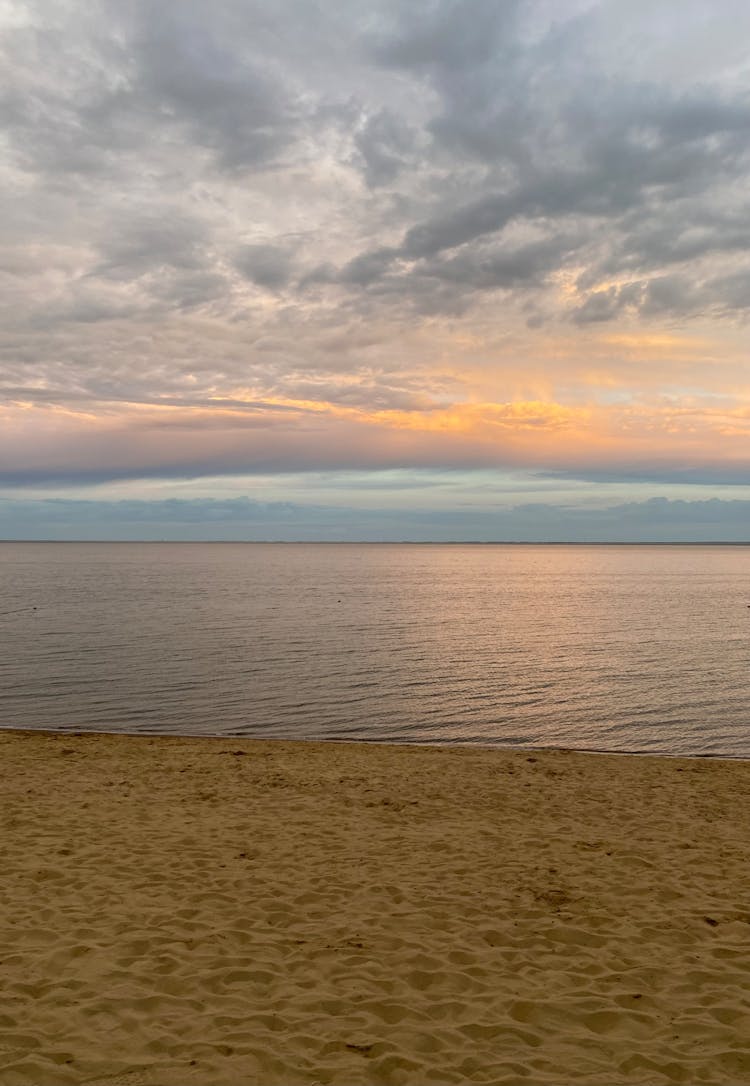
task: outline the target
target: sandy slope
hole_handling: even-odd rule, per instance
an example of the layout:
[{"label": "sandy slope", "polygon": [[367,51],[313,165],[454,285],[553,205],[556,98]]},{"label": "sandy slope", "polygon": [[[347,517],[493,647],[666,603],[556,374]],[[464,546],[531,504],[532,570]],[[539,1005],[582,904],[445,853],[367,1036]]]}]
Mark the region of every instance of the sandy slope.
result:
[{"label": "sandy slope", "polygon": [[750,764],[482,750],[1,733],[3,832],[0,842],[0,1084],[43,1086],[87,1082],[121,1086],[358,1083],[750,1083]]}]

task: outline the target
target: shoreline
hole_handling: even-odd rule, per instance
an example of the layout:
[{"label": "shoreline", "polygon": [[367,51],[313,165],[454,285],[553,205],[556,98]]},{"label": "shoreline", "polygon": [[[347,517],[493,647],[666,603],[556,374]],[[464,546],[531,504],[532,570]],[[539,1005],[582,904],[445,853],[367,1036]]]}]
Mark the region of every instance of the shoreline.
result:
[{"label": "shoreline", "polygon": [[645,749],[614,750],[605,748],[558,746],[554,745],[529,746],[466,740],[429,740],[301,737],[292,738],[214,733],[171,733],[159,731],[90,730],[0,726],[0,735],[9,734],[20,736],[44,735],[49,736],[128,738],[132,739],[218,740],[229,742],[340,745],[359,745],[379,747],[450,749],[529,753],[566,753],[620,757],[722,761],[733,762],[750,762],[750,755],[703,752],[699,753],[660,751]]},{"label": "shoreline", "polygon": [[750,910],[750,768],[744,759],[602,753],[495,746],[163,736],[2,729],[2,927],[4,992],[0,999],[0,1086],[179,1086],[302,1086],[477,1082],[498,1084],[750,1083]]}]

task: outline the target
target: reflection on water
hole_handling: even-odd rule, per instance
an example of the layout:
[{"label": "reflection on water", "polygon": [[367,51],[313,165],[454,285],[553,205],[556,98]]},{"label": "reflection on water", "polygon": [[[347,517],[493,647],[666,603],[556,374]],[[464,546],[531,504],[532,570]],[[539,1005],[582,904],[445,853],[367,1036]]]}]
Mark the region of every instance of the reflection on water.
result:
[{"label": "reflection on water", "polygon": [[4,726],[257,736],[542,745],[750,756],[750,547],[197,544],[4,544],[0,546],[0,722]]}]

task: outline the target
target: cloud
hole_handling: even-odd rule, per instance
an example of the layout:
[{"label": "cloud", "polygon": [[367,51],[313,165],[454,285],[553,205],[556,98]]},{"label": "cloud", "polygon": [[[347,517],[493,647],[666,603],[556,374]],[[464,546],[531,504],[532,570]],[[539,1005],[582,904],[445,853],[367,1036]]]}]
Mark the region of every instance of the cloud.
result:
[{"label": "cloud", "polygon": [[465,249],[450,258],[432,260],[423,265],[422,274],[477,289],[494,290],[525,285],[539,284],[552,271],[557,269],[565,255],[576,247],[576,239],[569,234],[550,237],[520,245],[496,245]]},{"label": "cloud", "polygon": [[703,480],[732,485],[746,485],[750,466],[750,410],[665,404],[649,408],[630,404],[584,408],[543,401],[514,401],[440,407],[393,391],[381,407],[364,409],[356,403],[319,401],[209,402],[205,407],[109,405],[107,413],[94,416],[79,405],[31,409],[22,405],[4,412],[0,434],[0,487],[94,484],[119,480],[194,479],[204,476],[278,474],[294,472],[401,469],[525,469],[577,479],[605,478],[678,483]]},{"label": "cloud", "polygon": [[263,244],[249,244],[240,248],[234,256],[234,265],[246,279],[271,291],[283,288],[289,281],[292,270],[292,256],[287,250],[279,246]]},{"label": "cloud", "polygon": [[[459,201],[451,187],[443,200],[438,187],[434,211],[407,229],[392,256],[418,263],[448,250],[469,247],[519,221],[568,224],[572,216],[598,227],[601,239],[592,244],[592,229],[579,229],[579,245],[559,252],[558,268],[581,258],[611,277],[636,266],[649,271],[668,261],[684,262],[709,252],[747,253],[747,244],[723,223],[709,223],[720,203],[727,220],[738,217],[742,196],[732,187],[747,172],[750,123],[748,87],[715,82],[689,89],[661,83],[656,69],[648,80],[633,82],[622,67],[602,65],[594,34],[604,5],[534,36],[523,35],[519,4],[479,4],[444,3],[407,10],[383,43],[376,40],[374,54],[380,62],[416,75],[434,90],[439,106],[426,125],[433,138],[434,161],[450,153],[465,184]],[[690,234],[689,225],[697,217],[704,227]],[[681,28],[675,23],[668,31],[678,36]]]},{"label": "cloud", "polygon": [[89,274],[93,278],[102,277],[117,280],[137,278],[146,271],[169,269],[195,271],[205,266],[209,235],[206,225],[175,211],[168,206],[154,208],[142,216],[130,215],[125,222],[116,222],[100,243],[101,261],[94,266]]},{"label": "cloud", "polygon": [[136,86],[141,106],[155,107],[168,124],[183,128],[190,139],[214,152],[219,167],[231,170],[266,167],[275,162],[294,141],[304,108],[289,84],[276,77],[260,51],[250,50],[252,40],[247,28],[239,39],[229,35],[236,24],[230,5],[219,5],[216,19],[207,20],[203,6],[189,3],[139,6],[132,40],[132,56],[137,66]]},{"label": "cloud", "polygon": [[[6,211],[0,238],[0,394],[7,407],[0,442],[0,477],[7,485],[45,480],[143,478],[326,466],[504,465],[585,474],[596,464],[624,478],[648,472],[710,471],[734,480],[743,469],[749,392],[743,374],[750,277],[747,182],[750,159],[750,84],[742,44],[750,30],[750,8],[736,0],[685,0],[678,11],[636,0],[625,8],[600,0],[426,0],[272,5],[265,0],[166,0],[162,3],[18,0],[0,12],[3,135],[0,156]],[[529,404],[554,404],[569,420],[563,438],[552,411],[544,412],[533,441],[521,416]]]},{"label": "cloud", "polygon": [[702,280],[684,275],[665,275],[590,292],[583,304],[572,311],[571,318],[575,323],[584,324],[615,320],[624,313],[650,318],[667,316],[697,317],[709,314],[726,314],[750,309],[750,268],[723,276]]},{"label": "cloud", "polygon": [[515,27],[520,6],[519,0],[477,0],[450,0],[446,3],[419,4],[396,8],[391,27],[375,35],[371,47],[374,54],[381,63],[397,68],[466,73],[467,69],[495,59],[503,41],[504,31]]},{"label": "cloud", "polygon": [[662,499],[626,503],[594,509],[544,503],[524,504],[491,510],[471,508],[455,511],[433,508],[406,510],[384,507],[367,510],[286,502],[267,502],[244,498],[228,499],[83,501],[67,499],[9,500],[0,498],[0,519],[4,539],[79,540],[131,540],[318,541],[322,540],[379,541],[613,542],[748,542],[749,501],[669,501]]},{"label": "cloud", "polygon": [[376,188],[392,183],[404,169],[413,164],[417,140],[417,132],[392,111],[385,107],[364,118],[361,127],[354,133],[354,144],[362,159],[364,177],[369,187]]}]

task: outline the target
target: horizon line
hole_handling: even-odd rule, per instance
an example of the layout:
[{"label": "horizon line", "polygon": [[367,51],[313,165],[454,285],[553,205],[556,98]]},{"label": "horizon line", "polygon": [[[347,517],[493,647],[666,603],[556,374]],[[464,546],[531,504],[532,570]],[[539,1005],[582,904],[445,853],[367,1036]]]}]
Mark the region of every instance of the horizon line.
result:
[{"label": "horizon line", "polygon": [[169,538],[151,539],[98,539],[0,538],[0,544],[26,543],[119,545],[136,544],[172,545],[176,544],[195,545],[308,545],[423,546],[427,545],[438,546],[728,546],[739,547],[750,546],[750,540],[536,540],[483,540],[479,539],[465,540],[412,540],[408,539],[376,540],[322,539],[318,540],[298,539],[267,539],[253,540],[231,539],[173,539]]}]

